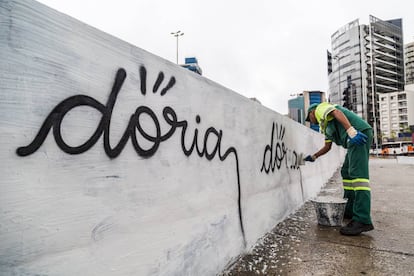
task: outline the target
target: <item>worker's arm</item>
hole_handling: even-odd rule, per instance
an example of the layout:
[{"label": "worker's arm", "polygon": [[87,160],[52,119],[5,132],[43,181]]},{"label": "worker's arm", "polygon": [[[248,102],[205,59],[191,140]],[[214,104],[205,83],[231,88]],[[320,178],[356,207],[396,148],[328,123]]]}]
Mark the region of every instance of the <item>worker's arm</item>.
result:
[{"label": "worker's arm", "polygon": [[315,159],[325,154],[330,151],[330,150],[332,146],[332,142],[330,141],[325,141],[325,143],[323,147],[317,152],[313,155]]},{"label": "worker's arm", "polygon": [[330,114],[343,126],[347,133],[350,138],[350,142],[359,146],[363,145],[365,144],[367,140],[367,136],[359,131],[358,131],[352,126],[347,118],[344,114],[344,113],[337,109],[335,109],[328,114]]},{"label": "worker's arm", "polygon": [[316,160],[319,157],[325,154],[330,151],[330,150],[332,146],[332,142],[330,141],[325,141],[325,143],[324,145],[319,151],[312,155],[308,155],[305,159],[305,161],[309,161],[312,162]]},{"label": "worker's arm", "polygon": [[336,109],[330,112],[330,114],[343,126],[345,130],[348,130],[352,126],[346,116],[340,110]]}]

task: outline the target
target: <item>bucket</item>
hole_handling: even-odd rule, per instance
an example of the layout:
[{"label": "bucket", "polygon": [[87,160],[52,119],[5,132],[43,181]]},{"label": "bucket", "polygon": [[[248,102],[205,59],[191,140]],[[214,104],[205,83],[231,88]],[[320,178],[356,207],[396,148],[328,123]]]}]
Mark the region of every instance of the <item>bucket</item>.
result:
[{"label": "bucket", "polygon": [[317,214],[318,224],[326,226],[341,226],[345,210],[345,208],[348,198],[337,198],[330,196],[321,196],[311,200],[315,208],[316,214]]}]

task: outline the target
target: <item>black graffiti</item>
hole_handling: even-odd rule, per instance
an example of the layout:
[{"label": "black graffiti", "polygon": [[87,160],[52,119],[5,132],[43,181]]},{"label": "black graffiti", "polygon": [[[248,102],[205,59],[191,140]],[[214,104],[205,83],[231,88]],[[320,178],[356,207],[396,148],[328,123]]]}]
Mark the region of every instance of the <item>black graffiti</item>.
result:
[{"label": "black graffiti", "polygon": [[[200,144],[199,139],[199,131],[195,127],[190,146],[186,147],[187,141],[187,136],[188,120],[178,120],[177,115],[173,108],[169,106],[163,107],[162,116],[164,120],[168,125],[168,131],[161,131],[160,121],[153,110],[146,106],[138,106],[135,111],[130,117],[129,122],[125,130],[118,143],[115,147],[111,147],[110,138],[110,128],[113,109],[120,91],[127,75],[125,70],[122,68],[117,71],[114,83],[108,99],[105,105],[91,97],[83,95],[76,95],[68,98],[59,103],[50,113],[43,123],[39,131],[33,140],[28,146],[20,147],[16,150],[17,155],[22,156],[27,156],[37,151],[41,146],[52,128],[54,138],[58,147],[63,151],[69,154],[80,154],[85,152],[95,145],[103,134],[103,144],[106,155],[111,158],[115,158],[119,156],[130,139],[136,152],[140,157],[149,158],[155,154],[162,143],[172,137],[177,130],[181,129],[181,148],[184,154],[188,157],[195,151],[199,157],[204,157],[208,160],[213,160],[217,155],[220,161],[224,161],[231,155],[235,158],[238,192],[238,207],[240,227],[244,241],[245,243],[245,236],[242,216],[239,165],[237,150],[232,146],[224,150],[221,147],[223,135],[223,131],[210,126],[205,132]],[[83,144],[76,146],[71,146],[66,143],[62,136],[61,125],[64,118],[68,112],[79,106],[88,106],[100,112],[102,116],[94,133]],[[155,128],[155,134],[147,133],[142,126],[140,119],[143,114],[150,118]],[[141,80],[140,90],[142,95],[146,95],[146,79],[147,73],[145,67],[141,66],[139,71]],[[160,71],[153,87],[153,94],[158,91],[164,79],[164,74]],[[173,87],[176,81],[172,76],[166,86],[161,90],[160,95],[163,96]],[[141,145],[137,136],[137,131],[145,141],[147,148],[145,148]],[[201,123],[201,118],[198,114],[195,119],[197,124]],[[214,146],[208,150],[207,144]]]},{"label": "black graffiti", "polygon": [[[265,171],[267,174],[271,171],[274,172],[276,168],[279,170],[281,169],[283,162],[287,169],[299,169],[300,160],[298,160],[298,154],[293,150],[287,148],[283,140],[285,133],[285,127],[276,123],[273,123],[272,127],[270,144],[267,144],[264,150],[262,163],[261,172]],[[276,129],[276,144],[274,138],[275,134]]]},{"label": "black graffiti", "polygon": [[288,158],[284,159],[286,160],[286,168],[295,169],[299,169],[300,161],[298,158],[298,155],[296,151],[295,150],[287,149],[286,156]]},{"label": "black graffiti", "polygon": [[[140,87],[142,95],[146,95],[146,78],[147,74],[146,69],[144,66],[140,66],[140,75],[141,85]],[[157,79],[153,87],[153,93],[156,93],[164,79],[164,74],[163,72],[159,72]],[[164,96],[168,90],[174,86],[176,81],[174,77],[171,77],[166,87],[162,89],[162,90],[159,95]]]}]

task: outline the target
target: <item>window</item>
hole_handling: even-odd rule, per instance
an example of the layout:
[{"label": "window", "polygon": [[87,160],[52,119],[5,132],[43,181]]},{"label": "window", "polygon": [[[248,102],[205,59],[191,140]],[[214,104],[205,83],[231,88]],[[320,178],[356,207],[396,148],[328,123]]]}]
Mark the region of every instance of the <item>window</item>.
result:
[{"label": "window", "polygon": [[398,100],[405,100],[406,98],[406,94],[402,94],[398,95]]}]

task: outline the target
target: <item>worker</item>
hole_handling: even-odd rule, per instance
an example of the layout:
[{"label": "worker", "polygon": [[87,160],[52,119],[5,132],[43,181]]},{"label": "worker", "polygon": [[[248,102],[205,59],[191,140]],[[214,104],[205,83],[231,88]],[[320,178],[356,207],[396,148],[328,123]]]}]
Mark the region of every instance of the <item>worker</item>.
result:
[{"label": "worker", "polygon": [[347,149],[347,151],[343,165],[341,169],[341,175],[343,180],[344,198],[348,198],[345,210],[344,217],[352,220],[345,226],[341,227],[340,233],[344,235],[358,235],[364,232],[374,230],[370,214],[371,208],[371,191],[369,183],[369,154],[372,138],[372,129],[370,125],[356,114],[349,110],[340,106],[325,102],[317,104],[313,104],[308,108],[306,120],[314,124],[319,124],[321,132],[325,135],[325,144],[320,150],[313,154],[306,157],[305,161],[314,162],[316,159],[325,154],[330,150],[333,142]]}]

